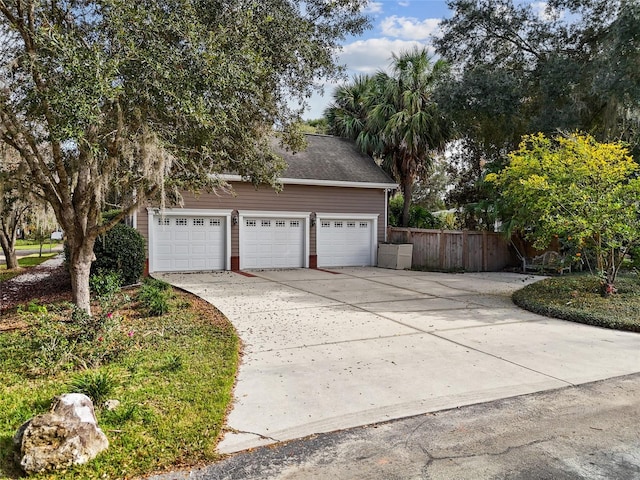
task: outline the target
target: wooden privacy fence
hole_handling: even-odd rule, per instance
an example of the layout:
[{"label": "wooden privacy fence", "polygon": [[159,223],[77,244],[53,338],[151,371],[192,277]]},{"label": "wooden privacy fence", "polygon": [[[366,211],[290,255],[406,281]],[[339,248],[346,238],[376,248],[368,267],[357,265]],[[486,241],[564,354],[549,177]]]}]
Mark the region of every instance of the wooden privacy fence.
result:
[{"label": "wooden privacy fence", "polygon": [[515,263],[507,241],[498,233],[475,231],[428,230],[424,229],[389,227],[387,240],[391,243],[413,243],[412,267],[446,271],[499,271]]}]

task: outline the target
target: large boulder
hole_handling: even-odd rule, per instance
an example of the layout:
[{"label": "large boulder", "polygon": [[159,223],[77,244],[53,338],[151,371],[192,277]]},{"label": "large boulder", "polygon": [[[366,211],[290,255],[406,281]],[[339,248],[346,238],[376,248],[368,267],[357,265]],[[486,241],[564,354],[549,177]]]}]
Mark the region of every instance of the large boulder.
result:
[{"label": "large boulder", "polygon": [[50,413],[39,415],[23,424],[14,436],[14,441],[19,452],[21,467],[29,474],[50,470],[67,468],[73,465],[86,463],[96,457],[99,453],[108,448],[109,443],[107,438],[98,426],[93,405],[90,399],[85,395],[76,393],[60,395],[54,401]]}]

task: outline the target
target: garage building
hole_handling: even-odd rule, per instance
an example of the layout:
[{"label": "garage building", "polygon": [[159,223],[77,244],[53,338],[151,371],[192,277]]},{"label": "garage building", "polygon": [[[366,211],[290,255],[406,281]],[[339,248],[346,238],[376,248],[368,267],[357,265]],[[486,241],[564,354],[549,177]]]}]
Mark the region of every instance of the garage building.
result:
[{"label": "garage building", "polygon": [[181,272],[283,268],[307,268],[376,265],[377,243],[384,241],[387,224],[387,195],[398,187],[375,163],[372,158],[361,153],[353,142],[342,138],[320,135],[306,135],[308,149],[295,153],[277,150],[288,165],[281,179],[284,188],[278,193],[268,186],[257,188],[235,176],[225,176],[236,194],[184,194],[184,207],[160,209],[152,204],[140,209],[134,219],[135,226],[147,240],[149,272]]}]

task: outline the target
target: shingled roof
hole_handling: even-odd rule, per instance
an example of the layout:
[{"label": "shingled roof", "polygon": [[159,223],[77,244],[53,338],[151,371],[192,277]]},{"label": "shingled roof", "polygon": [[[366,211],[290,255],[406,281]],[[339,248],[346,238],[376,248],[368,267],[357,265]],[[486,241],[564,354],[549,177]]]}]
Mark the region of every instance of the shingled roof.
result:
[{"label": "shingled roof", "polygon": [[282,179],[291,179],[344,182],[370,184],[387,184],[391,187],[397,185],[374,161],[371,157],[361,152],[353,141],[338,137],[313,134],[305,134],[308,146],[306,150],[294,153],[274,145],[275,152],[283,157],[288,166],[282,175]]}]

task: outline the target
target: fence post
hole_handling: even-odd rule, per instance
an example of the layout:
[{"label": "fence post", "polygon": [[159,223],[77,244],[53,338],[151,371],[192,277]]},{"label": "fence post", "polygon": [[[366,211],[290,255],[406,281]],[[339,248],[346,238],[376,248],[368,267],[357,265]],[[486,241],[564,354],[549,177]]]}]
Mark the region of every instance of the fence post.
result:
[{"label": "fence post", "polygon": [[462,233],[462,240],[463,238],[462,246],[463,250],[462,254],[463,260],[463,270],[465,271],[469,271],[469,259],[468,236],[468,230],[464,229]]},{"label": "fence post", "polygon": [[488,235],[487,231],[483,231],[482,234],[482,270],[486,272],[487,270],[488,272]]},{"label": "fence post", "polygon": [[445,256],[446,240],[445,233],[442,229],[438,234],[439,252],[439,266],[440,270],[444,270],[445,260]]}]

